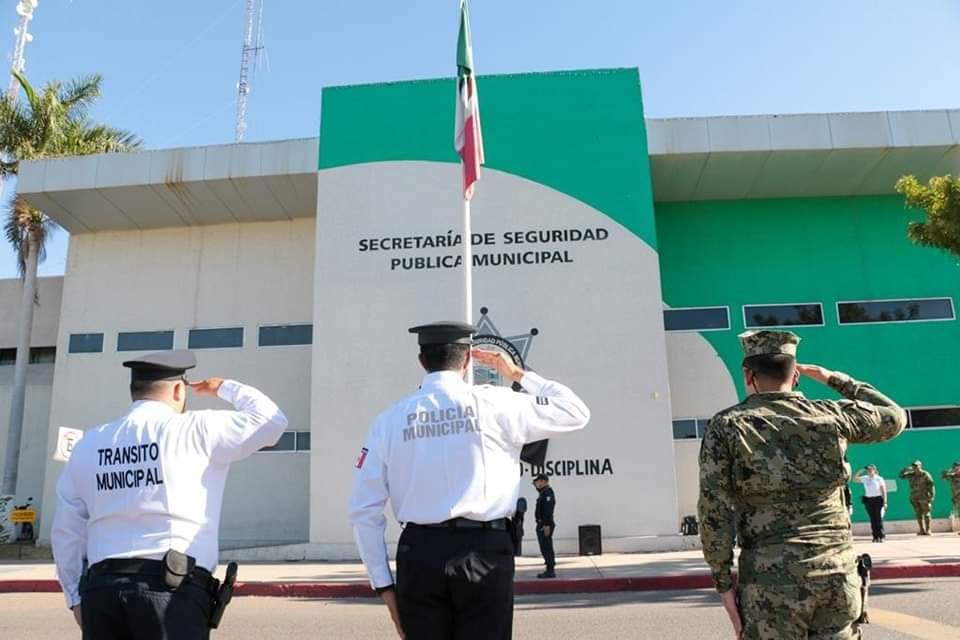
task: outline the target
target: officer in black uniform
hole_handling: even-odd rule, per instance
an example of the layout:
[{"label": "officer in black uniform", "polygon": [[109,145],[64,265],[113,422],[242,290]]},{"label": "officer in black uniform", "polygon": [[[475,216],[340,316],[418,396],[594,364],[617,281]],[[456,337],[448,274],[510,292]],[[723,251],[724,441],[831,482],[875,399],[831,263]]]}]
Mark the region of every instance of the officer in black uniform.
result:
[{"label": "officer in black uniform", "polygon": [[553,545],[553,536],[555,529],[554,512],[556,501],[555,494],[549,483],[549,478],[544,474],[540,474],[535,477],[533,483],[539,493],[535,508],[536,531],[540,550],[546,564],[546,571],[536,575],[541,579],[555,578],[555,555]]}]

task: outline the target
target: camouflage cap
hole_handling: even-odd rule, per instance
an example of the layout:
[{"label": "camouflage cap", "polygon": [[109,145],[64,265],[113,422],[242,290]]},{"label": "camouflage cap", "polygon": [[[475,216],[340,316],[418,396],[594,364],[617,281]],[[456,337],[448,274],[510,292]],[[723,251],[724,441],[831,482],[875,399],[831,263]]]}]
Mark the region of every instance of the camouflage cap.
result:
[{"label": "camouflage cap", "polygon": [[787,331],[753,330],[738,334],[745,358],[753,356],[783,354],[796,357],[797,349],[800,339],[796,334]]},{"label": "camouflage cap", "polygon": [[918,466],[916,467],[922,466],[922,462],[919,460],[915,460],[912,464],[912,466]]}]

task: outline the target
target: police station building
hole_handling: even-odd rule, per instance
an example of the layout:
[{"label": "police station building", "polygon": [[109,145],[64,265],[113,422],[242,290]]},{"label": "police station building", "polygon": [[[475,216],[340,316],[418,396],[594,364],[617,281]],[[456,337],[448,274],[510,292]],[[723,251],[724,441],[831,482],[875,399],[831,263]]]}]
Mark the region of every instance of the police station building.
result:
[{"label": "police station building", "polygon": [[[737,333],[756,327],[787,327],[801,335],[800,358],[868,380],[910,410],[910,428],[892,443],[850,448],[853,468],[874,462],[887,479],[918,457],[940,483],[934,516],[947,518],[950,498],[938,472],[960,457],[960,394],[954,381],[960,354],[960,267],[948,255],[907,241],[907,222],[919,218],[892,189],[898,176],[960,174],[960,110],[644,119],[637,71],[618,69],[486,77],[479,81],[487,164],[473,201],[475,312],[481,342],[574,389],[591,408],[593,419],[584,431],[548,443],[544,468],[523,467],[522,493],[532,502],[531,473],[553,475],[560,552],[575,552],[579,525],[601,525],[605,551],[681,547],[681,518],[696,511],[698,446],[708,417],[743,396]],[[345,511],[352,470],[373,417],[422,379],[409,326],[460,317],[462,305],[461,175],[452,144],[454,85],[451,79],[325,89],[318,138],[23,162],[17,190],[71,232],[65,276],[41,279],[33,336],[19,494],[38,501],[41,541],[49,540],[55,482],[63,464],[51,460],[59,427],[85,428],[107,422],[127,409],[129,372],[119,363],[148,351],[189,347],[200,360],[193,377],[224,376],[255,385],[272,397],[289,417],[289,429],[277,445],[233,466],[228,482],[220,534],[224,548],[264,547],[249,558],[356,558]],[[0,281],[0,414],[6,415],[13,370],[19,281]],[[888,520],[912,520],[906,489],[892,482]],[[805,380],[801,389],[812,396],[835,397],[831,391]],[[477,370],[479,381],[500,384],[494,372]],[[855,486],[856,520],[866,519]],[[193,408],[219,405],[193,400]]]}]

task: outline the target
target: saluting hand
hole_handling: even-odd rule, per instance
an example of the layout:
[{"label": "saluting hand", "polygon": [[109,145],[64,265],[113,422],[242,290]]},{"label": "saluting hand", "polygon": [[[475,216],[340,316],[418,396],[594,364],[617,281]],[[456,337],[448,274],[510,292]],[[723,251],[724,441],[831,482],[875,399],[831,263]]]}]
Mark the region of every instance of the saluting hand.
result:
[{"label": "saluting hand", "polygon": [[833,371],[827,369],[817,365],[798,364],[797,369],[799,373],[816,381],[821,383],[826,384],[830,378],[834,375]]},{"label": "saluting hand", "polygon": [[502,376],[514,382],[519,382],[524,374],[524,370],[518,366],[502,352],[495,352],[478,349],[473,349],[471,352],[472,357],[480,364],[493,368]]},{"label": "saluting hand", "polygon": [[200,396],[208,395],[209,396],[217,397],[219,389],[223,382],[223,378],[209,378],[196,382],[189,383],[189,386],[193,392]]}]

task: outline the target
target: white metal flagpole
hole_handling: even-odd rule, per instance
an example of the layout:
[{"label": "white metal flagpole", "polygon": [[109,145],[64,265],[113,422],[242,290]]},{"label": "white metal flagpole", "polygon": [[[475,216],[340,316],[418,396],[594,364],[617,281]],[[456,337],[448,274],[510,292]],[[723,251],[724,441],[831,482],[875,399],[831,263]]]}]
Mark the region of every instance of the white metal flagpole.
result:
[{"label": "white metal flagpole", "polygon": [[[472,240],[471,217],[470,200],[464,197],[464,220],[463,243],[464,287],[464,301],[465,321],[470,325],[473,321],[473,313],[472,309],[473,303],[472,260]],[[474,381],[473,366],[471,365],[468,369],[466,379],[467,383],[472,385]]]}]

